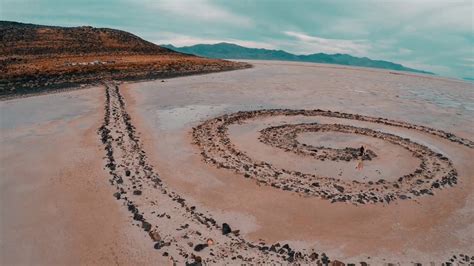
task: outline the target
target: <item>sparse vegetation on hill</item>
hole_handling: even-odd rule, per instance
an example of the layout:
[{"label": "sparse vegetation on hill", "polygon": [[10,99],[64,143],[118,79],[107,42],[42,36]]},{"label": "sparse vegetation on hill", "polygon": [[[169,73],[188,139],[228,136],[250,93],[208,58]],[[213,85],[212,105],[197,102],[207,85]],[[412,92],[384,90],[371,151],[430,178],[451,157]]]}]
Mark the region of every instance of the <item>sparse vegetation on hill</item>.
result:
[{"label": "sparse vegetation on hill", "polygon": [[106,79],[126,80],[160,78],[191,74],[221,71],[250,67],[248,64],[203,58],[196,56],[184,54],[167,49],[146,41],[130,33],[114,29],[86,27],[67,27],[45,26],[4,21],[0,21],[0,97],[18,94],[24,94],[52,89],[91,83]]}]

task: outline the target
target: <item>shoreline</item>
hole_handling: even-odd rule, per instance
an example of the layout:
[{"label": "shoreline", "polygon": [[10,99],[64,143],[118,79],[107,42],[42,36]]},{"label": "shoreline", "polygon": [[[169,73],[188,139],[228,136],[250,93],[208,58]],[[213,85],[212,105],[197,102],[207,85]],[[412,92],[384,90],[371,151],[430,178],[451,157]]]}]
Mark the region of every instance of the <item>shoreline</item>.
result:
[{"label": "shoreline", "polygon": [[382,68],[371,67],[357,66],[337,64],[296,61],[269,60],[253,59],[224,59],[232,61],[244,60],[243,62],[255,63],[259,63],[263,64],[268,63],[278,63],[279,65],[294,66],[321,67],[343,70],[364,71],[369,72],[380,73],[384,73],[388,74],[406,76],[416,78],[423,78],[442,81],[451,82],[457,82],[467,84],[472,84],[472,81],[464,80],[464,79],[438,75],[434,74],[426,74],[406,71],[386,69]]},{"label": "shoreline", "polygon": [[227,69],[216,71],[200,71],[192,73],[180,73],[160,75],[160,74],[153,77],[134,77],[119,79],[101,79],[99,78],[93,81],[81,83],[62,84],[62,85],[43,88],[36,92],[19,93],[8,95],[0,95],[0,102],[5,101],[22,98],[32,97],[46,94],[57,93],[74,90],[88,89],[92,87],[100,85],[103,81],[112,80],[125,84],[133,83],[148,82],[162,79],[166,80],[176,78],[190,76],[197,76],[215,73],[243,70],[248,69],[255,68],[255,63],[266,64],[276,62],[280,65],[295,67],[318,67],[330,69],[360,71],[366,72],[383,73],[391,75],[398,75],[416,78],[422,78],[447,82],[456,82],[466,84],[471,84],[473,83],[462,79],[441,76],[392,70],[388,69],[354,66],[344,65],[294,61],[266,60],[254,60],[250,59],[243,61],[239,61],[240,59],[225,59],[234,62],[248,64],[245,66],[232,69]]},{"label": "shoreline", "polygon": [[234,62],[247,64],[247,65],[239,68],[219,70],[220,71],[200,71],[192,73],[180,73],[160,75],[160,74],[153,77],[134,77],[119,79],[101,79],[99,78],[93,81],[81,83],[62,84],[62,85],[43,88],[36,92],[19,93],[8,95],[0,95],[0,102],[15,99],[31,97],[54,93],[59,93],[72,90],[88,89],[92,87],[100,85],[103,81],[112,80],[125,84],[133,83],[148,82],[162,79],[166,80],[180,77],[206,75],[207,74],[235,71],[255,68],[255,63],[260,64],[264,64],[276,62],[280,65],[295,67],[318,67],[330,69],[358,71],[379,73],[383,73],[391,75],[398,75],[416,78],[422,78],[447,82],[456,82],[466,84],[471,84],[473,83],[462,79],[441,76],[416,73],[386,69],[354,66],[308,62],[292,61],[266,60],[254,60],[250,59],[243,61],[239,61],[240,59],[225,59]]},{"label": "shoreline", "polygon": [[[88,89],[98,86],[104,82],[111,79],[102,79],[98,78],[96,80],[88,82],[82,83],[65,83],[61,85],[47,87],[39,89],[40,91],[21,93],[9,94],[0,95],[0,102],[23,98],[25,98],[49,94],[59,93],[69,91]],[[155,76],[153,75],[148,75],[151,77],[132,77],[120,79],[112,79],[121,83],[136,83],[152,81],[161,79],[165,80],[187,76],[196,76],[222,72],[235,71],[249,69],[255,67],[251,64],[247,64],[242,67],[230,69],[226,69],[215,71],[201,71],[182,73],[170,73],[163,75],[160,74]]]}]

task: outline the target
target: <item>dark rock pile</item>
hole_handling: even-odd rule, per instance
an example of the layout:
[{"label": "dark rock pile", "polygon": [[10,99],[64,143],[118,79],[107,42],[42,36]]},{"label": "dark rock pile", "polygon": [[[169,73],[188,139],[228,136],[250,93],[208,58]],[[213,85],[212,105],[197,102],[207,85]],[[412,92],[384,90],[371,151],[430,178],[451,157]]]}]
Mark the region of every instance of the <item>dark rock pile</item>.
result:
[{"label": "dark rock pile", "polygon": [[121,201],[130,213],[132,224],[139,227],[147,233],[153,243],[152,247],[174,262],[189,265],[218,264],[306,264],[313,263],[320,264],[329,263],[329,258],[323,253],[319,253],[295,250],[287,244],[282,245],[278,243],[270,245],[263,242],[255,243],[247,240],[240,235],[238,230],[233,230],[228,223],[219,223],[206,211],[199,212],[197,207],[175,192],[162,181],[149,162],[143,149],[138,135],[125,108],[125,102],[117,85],[113,84],[106,84],[106,99],[104,121],[98,132],[106,154],[106,167],[111,177],[110,182],[117,190],[113,195],[116,199]]},{"label": "dark rock pile", "polygon": [[310,156],[322,161],[326,160],[337,161],[371,160],[378,156],[371,150],[365,150],[361,153],[360,148],[353,148],[349,147],[341,149],[338,149],[321,146],[316,147],[302,143],[296,140],[298,134],[305,132],[333,132],[356,133],[352,130],[342,131],[339,125],[323,125],[315,123],[311,123],[309,124],[295,124],[270,127],[263,129],[259,138],[260,141],[266,144],[283,149],[289,152],[293,152],[300,155]]},{"label": "dark rock pile", "polygon": [[361,157],[359,149],[350,148],[342,149],[333,149],[325,147],[313,147],[296,142],[296,134],[303,132],[339,132],[362,135],[380,139],[405,148],[422,162],[413,173],[398,177],[395,181],[391,182],[381,179],[377,181],[362,182],[355,180],[349,181],[330,176],[322,176],[284,169],[280,169],[266,162],[257,162],[235,147],[228,136],[228,127],[233,124],[238,124],[250,119],[256,119],[274,116],[308,116],[315,117],[319,116],[341,118],[375,123],[416,130],[442,138],[474,149],[474,142],[442,131],[412,124],[374,117],[320,110],[303,110],[275,109],[270,110],[247,111],[223,115],[207,121],[193,129],[193,135],[194,141],[200,148],[205,161],[218,167],[232,170],[242,175],[246,178],[252,178],[263,184],[287,191],[291,191],[309,196],[315,196],[335,202],[349,202],[355,204],[380,203],[390,203],[397,200],[404,200],[426,195],[433,195],[435,190],[446,188],[457,184],[457,172],[451,160],[443,155],[432,150],[428,147],[405,138],[392,134],[365,128],[336,124],[305,124],[285,125],[267,128],[261,131],[260,141],[267,144],[300,154],[314,157],[321,160],[340,160],[344,161],[359,160],[370,160],[378,155],[369,149]]},{"label": "dark rock pile", "polygon": [[[263,240],[257,243],[248,240],[239,234],[239,230],[232,229],[231,224],[218,222],[205,210],[201,209],[175,192],[164,183],[148,161],[146,153],[143,149],[138,135],[129,115],[126,110],[125,102],[117,85],[113,84],[106,84],[105,94],[106,98],[104,122],[98,131],[100,139],[104,146],[106,167],[111,177],[109,181],[117,189],[113,195],[116,199],[121,201],[130,213],[130,219],[133,225],[141,228],[149,237],[154,248],[173,263],[189,265],[222,264],[264,264],[279,265],[283,264],[306,265],[345,265],[341,261],[332,259],[325,253],[312,250],[298,250],[287,244],[282,243],[266,244]],[[446,264],[461,263],[470,263],[474,261],[474,257],[462,254],[452,256]],[[339,193],[345,193],[347,188],[334,182],[333,189]],[[241,166],[246,172],[256,168],[254,164],[246,165]],[[320,181],[310,183],[312,187],[318,188],[325,185]],[[342,126],[340,130],[352,131],[362,129]],[[435,157],[444,162],[450,162],[447,158],[440,155]],[[378,132],[360,131],[377,137]],[[440,180],[435,188],[439,189],[445,186]],[[459,140],[454,136],[450,136],[454,141],[459,143],[466,140]],[[347,151],[330,151],[336,153],[341,152],[347,156]],[[301,178],[304,174],[291,173]],[[225,133],[225,129],[219,128],[219,133]],[[226,116],[221,121],[225,121],[230,116]],[[202,153],[207,155],[208,148]],[[365,261],[360,265],[368,265]],[[412,145],[410,141],[406,145]],[[221,147],[215,143],[215,147]],[[238,151],[232,151],[238,155]],[[272,111],[267,114],[272,115]]]}]

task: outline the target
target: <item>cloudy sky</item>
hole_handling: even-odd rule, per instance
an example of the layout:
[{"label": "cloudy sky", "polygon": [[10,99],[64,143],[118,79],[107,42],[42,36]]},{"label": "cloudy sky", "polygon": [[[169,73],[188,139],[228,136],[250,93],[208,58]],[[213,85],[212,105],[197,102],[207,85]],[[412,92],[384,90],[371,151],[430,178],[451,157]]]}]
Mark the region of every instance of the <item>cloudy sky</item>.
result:
[{"label": "cloudy sky", "polygon": [[446,0],[442,1],[432,0],[289,0],[238,0],[36,0],[0,0],[0,19],[51,25],[71,26],[86,25],[115,28],[126,30],[158,44],[172,44],[176,46],[182,46],[200,43],[232,42],[250,47],[281,49],[300,54],[323,52],[328,53],[347,53],[353,55],[398,62],[410,67],[431,71],[442,75],[456,77],[474,77],[474,14],[473,1]]}]

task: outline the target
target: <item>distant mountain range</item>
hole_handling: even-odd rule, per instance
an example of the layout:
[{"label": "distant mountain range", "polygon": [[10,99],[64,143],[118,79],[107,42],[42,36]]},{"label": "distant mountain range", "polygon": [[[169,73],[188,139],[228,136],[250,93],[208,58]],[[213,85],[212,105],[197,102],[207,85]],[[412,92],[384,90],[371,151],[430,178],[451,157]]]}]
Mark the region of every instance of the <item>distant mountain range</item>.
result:
[{"label": "distant mountain range", "polygon": [[387,61],[379,60],[373,60],[366,57],[356,57],[346,54],[331,54],[319,53],[304,55],[297,55],[281,50],[274,50],[253,48],[249,48],[230,43],[221,42],[223,43],[211,44],[199,44],[191,46],[181,47],[176,47],[170,44],[160,45],[160,46],[179,52],[197,55],[210,58],[233,59],[273,60],[307,62],[333,64],[386,69],[412,72],[428,74],[435,74],[431,72],[409,68],[399,64]]}]

